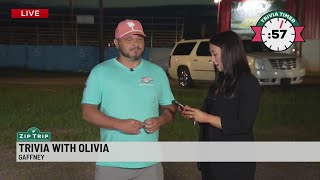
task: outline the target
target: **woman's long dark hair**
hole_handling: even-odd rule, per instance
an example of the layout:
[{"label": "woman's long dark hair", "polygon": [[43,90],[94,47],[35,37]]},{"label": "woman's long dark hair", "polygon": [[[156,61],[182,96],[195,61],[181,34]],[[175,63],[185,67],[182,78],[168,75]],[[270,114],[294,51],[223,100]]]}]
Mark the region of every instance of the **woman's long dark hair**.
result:
[{"label": "woman's long dark hair", "polygon": [[226,31],[217,34],[213,36],[210,40],[210,44],[217,46],[221,48],[221,57],[224,69],[225,71],[216,73],[216,77],[215,82],[214,89],[215,95],[220,93],[224,94],[228,96],[232,95],[237,82],[240,76],[245,73],[250,73],[250,68],[246,57],[246,53],[241,39],[235,32],[231,31]]}]

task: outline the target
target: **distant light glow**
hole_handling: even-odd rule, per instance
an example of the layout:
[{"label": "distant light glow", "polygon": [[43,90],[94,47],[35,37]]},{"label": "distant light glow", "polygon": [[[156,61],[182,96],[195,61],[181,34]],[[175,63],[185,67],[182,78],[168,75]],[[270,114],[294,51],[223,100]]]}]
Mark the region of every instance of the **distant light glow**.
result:
[{"label": "distant light glow", "polygon": [[217,4],[221,2],[221,0],[214,0],[214,3]]}]

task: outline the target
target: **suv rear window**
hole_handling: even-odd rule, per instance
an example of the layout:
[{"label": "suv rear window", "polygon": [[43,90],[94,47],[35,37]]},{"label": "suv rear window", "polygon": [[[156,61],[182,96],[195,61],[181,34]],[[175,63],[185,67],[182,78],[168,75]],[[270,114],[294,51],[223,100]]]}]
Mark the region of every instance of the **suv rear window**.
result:
[{"label": "suv rear window", "polygon": [[198,57],[199,56],[211,56],[210,52],[209,51],[209,43],[208,41],[206,42],[202,42],[200,43],[196,53]]},{"label": "suv rear window", "polygon": [[181,43],[177,45],[172,55],[190,55],[190,54],[196,43],[197,42],[189,42],[185,43]]}]

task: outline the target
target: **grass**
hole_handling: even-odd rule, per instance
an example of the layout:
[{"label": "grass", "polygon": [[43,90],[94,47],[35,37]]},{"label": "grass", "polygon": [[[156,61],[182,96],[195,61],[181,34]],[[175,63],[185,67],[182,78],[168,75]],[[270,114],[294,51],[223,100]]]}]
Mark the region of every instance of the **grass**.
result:
[{"label": "grass", "polygon": [[320,118],[318,103],[319,104],[318,100],[320,99],[320,88],[308,87],[303,88],[296,88],[289,91],[283,91],[276,89],[265,89],[262,96],[260,105],[260,109],[258,115],[257,127],[274,127],[278,126],[295,127],[320,128],[320,122],[318,121]]},{"label": "grass", "polygon": [[[15,135],[17,131],[25,131],[30,127],[34,126],[40,128],[41,131],[51,131],[53,141],[95,141],[99,139],[99,129],[81,119],[81,108],[80,103],[82,96],[82,86],[24,85],[0,85],[0,126],[2,134],[0,137],[0,143],[7,145],[15,145]],[[296,87],[286,91],[276,88],[263,88],[258,115],[255,125],[256,140],[320,140],[320,115],[319,111],[320,87]],[[192,122],[183,118],[178,113],[174,121],[163,127],[160,132],[160,140],[165,141],[192,141],[197,140],[197,136],[198,126],[194,127]],[[175,98],[184,103],[194,107],[200,107],[207,92],[207,86],[198,88],[184,89],[177,87],[173,87],[173,91]]]}]

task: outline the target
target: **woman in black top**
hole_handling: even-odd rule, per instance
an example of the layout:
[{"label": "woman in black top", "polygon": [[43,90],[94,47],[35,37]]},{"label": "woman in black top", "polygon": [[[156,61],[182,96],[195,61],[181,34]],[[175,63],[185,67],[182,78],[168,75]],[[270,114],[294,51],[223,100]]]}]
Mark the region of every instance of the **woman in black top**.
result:
[{"label": "woman in black top", "polygon": [[[246,58],[246,54],[241,40],[237,34],[231,31],[227,31],[218,34],[210,39],[209,50],[211,53],[211,59],[214,64],[216,72],[216,78],[213,84],[210,88],[201,110],[186,106],[181,112],[184,117],[190,119],[197,121],[200,125],[199,141],[253,141],[253,126],[257,115],[260,96],[260,89],[258,81],[250,72],[250,69]],[[255,163],[236,163],[230,162],[226,163],[222,162],[207,162],[198,164],[201,171],[203,180],[253,180],[255,173]]]}]

